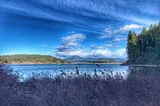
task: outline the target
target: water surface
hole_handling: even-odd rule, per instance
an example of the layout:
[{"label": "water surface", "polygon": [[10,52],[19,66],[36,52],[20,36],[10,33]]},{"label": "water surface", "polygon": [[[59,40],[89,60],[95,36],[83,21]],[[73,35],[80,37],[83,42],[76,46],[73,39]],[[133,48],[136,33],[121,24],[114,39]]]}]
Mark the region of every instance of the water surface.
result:
[{"label": "water surface", "polygon": [[99,64],[98,66],[94,64],[78,64],[80,65],[74,64],[32,64],[34,65],[28,64],[22,64],[20,65],[9,65],[12,69],[14,74],[17,74],[18,73],[21,78],[27,78],[32,76],[33,75],[43,73],[49,73],[54,76],[58,75],[62,73],[62,69],[63,71],[63,72],[67,73],[71,73],[72,71],[72,73],[76,72],[76,67],[77,67],[81,74],[86,73],[94,74],[94,69],[98,70],[95,72],[100,73],[101,71],[105,72],[112,71],[114,74],[118,72],[121,73],[126,73],[128,69],[128,66],[121,66],[118,64]]}]

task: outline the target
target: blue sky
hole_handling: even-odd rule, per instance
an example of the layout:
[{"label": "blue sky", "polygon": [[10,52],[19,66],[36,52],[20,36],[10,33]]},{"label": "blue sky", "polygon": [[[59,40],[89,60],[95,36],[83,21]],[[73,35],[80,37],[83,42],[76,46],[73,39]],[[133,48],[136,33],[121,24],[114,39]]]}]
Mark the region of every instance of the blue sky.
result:
[{"label": "blue sky", "polygon": [[56,56],[62,58],[76,55],[84,57],[126,57],[126,40],[128,31],[131,30],[139,33],[144,26],[148,28],[150,24],[159,22],[160,18],[160,0],[0,0],[0,14],[1,12],[0,21],[0,55],[11,54],[46,54]]}]

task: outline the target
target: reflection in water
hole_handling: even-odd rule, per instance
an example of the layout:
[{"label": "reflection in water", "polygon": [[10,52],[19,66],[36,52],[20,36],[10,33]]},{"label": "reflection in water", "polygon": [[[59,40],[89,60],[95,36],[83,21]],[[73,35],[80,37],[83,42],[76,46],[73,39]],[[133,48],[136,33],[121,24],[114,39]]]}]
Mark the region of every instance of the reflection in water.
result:
[{"label": "reflection in water", "polygon": [[128,69],[134,71],[132,70],[139,71],[154,71],[152,70],[157,71],[160,69],[160,67],[158,67],[152,66],[154,67],[150,66],[129,66]]},{"label": "reflection in water", "polygon": [[[130,75],[127,77],[139,76],[137,77],[141,76],[142,79],[144,79],[148,80],[153,78],[154,80],[158,75],[160,78],[160,68],[158,67],[154,67],[148,66],[150,67],[146,66],[144,67],[129,67],[128,75]],[[135,77],[134,79],[136,79]]]}]

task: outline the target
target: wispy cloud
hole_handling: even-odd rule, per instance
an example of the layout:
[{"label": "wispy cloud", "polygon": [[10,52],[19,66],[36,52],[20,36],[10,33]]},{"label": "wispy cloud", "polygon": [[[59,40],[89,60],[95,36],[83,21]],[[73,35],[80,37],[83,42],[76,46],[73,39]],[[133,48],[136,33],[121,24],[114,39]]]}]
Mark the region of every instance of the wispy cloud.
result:
[{"label": "wispy cloud", "polygon": [[[88,0],[79,0],[81,1],[73,0],[53,0],[55,1],[47,0],[28,0],[30,1],[22,0],[16,0],[18,1],[10,0],[1,0],[0,2],[0,6],[1,10],[6,10],[4,11],[8,13],[12,13],[13,16],[9,17],[7,17],[8,19],[6,20],[12,20],[14,15],[15,21],[17,18],[17,21],[24,20],[19,17],[25,17],[26,19],[30,19],[29,23],[31,24],[35,24],[35,20],[39,20],[47,23],[50,22],[53,26],[55,21],[56,22],[72,25],[91,32],[101,32],[106,25],[110,25],[113,26],[117,24],[117,26],[128,23],[129,22],[147,25],[151,23],[153,23],[159,21],[160,17],[160,13],[159,12],[160,8],[160,4],[159,0],[155,0],[153,1],[149,0],[145,1],[134,0],[96,0],[92,1]],[[126,28],[129,27],[135,27],[137,26],[132,26],[128,25],[130,26],[126,26]],[[125,28],[120,30],[125,31]],[[5,18],[4,16],[4,22],[6,19]]]},{"label": "wispy cloud", "polygon": [[119,31],[115,31],[115,34],[120,34],[133,29],[138,29],[143,27],[143,25],[131,24],[130,25],[126,25],[118,30]]},{"label": "wispy cloud", "polygon": [[116,37],[116,38],[111,41],[117,42],[127,40],[127,37]]},{"label": "wispy cloud", "polygon": [[113,46],[111,45],[113,44],[108,44],[101,46],[96,46],[92,44],[91,47],[93,49],[106,49]]},{"label": "wispy cloud", "polygon": [[[12,34],[16,40],[11,39],[9,43],[4,42],[0,42],[0,45],[3,45],[4,51],[5,51],[8,45],[8,50],[14,49],[9,45],[15,45],[15,50],[20,50],[20,48],[24,48],[28,47],[28,51],[35,51],[35,49],[46,47],[47,51],[50,51],[50,46],[52,46],[56,49],[53,51],[62,56],[76,55],[87,56],[91,55],[104,56],[109,56],[124,54],[125,44],[121,45],[118,43],[127,40],[121,36],[127,36],[127,31],[132,30],[137,31],[144,26],[146,27],[150,24],[158,22],[160,18],[160,4],[159,0],[96,0],[0,0],[0,11],[1,15],[0,20],[0,28],[7,31],[2,31],[0,33],[3,37],[3,32],[7,34],[1,39],[10,39]],[[14,34],[10,31],[17,23],[19,27],[13,28],[15,29]],[[33,36],[38,39],[36,42],[38,46],[34,45],[35,41],[31,40]],[[46,44],[42,45],[41,46],[42,42],[48,42],[49,45],[48,48]],[[22,42],[16,42],[17,40],[21,41],[25,40],[25,44]],[[24,33],[24,38],[19,35]],[[51,40],[51,39],[55,40],[54,45]],[[71,34],[68,36],[62,36],[62,35]],[[117,54],[113,50],[117,49]],[[30,31],[24,31],[25,28]],[[103,39],[101,43],[99,39]],[[94,46],[90,46],[90,44],[94,44]],[[117,48],[115,48],[115,44],[117,44]],[[122,49],[118,48],[118,45]],[[19,34],[16,33],[18,30]],[[107,43],[111,42],[111,44]],[[7,27],[10,26],[11,28]]]},{"label": "wispy cloud", "polygon": [[78,44],[79,43],[83,41],[85,41],[83,40],[87,37],[83,34],[74,34],[69,36],[63,37],[61,38],[63,43],[64,44],[70,46],[77,46]]},{"label": "wispy cloud", "polygon": [[144,25],[132,24],[128,24],[130,25],[126,25],[122,27],[121,27],[117,30],[112,29],[110,28],[106,28],[104,32],[106,33],[98,38],[100,39],[103,39],[113,37],[114,35],[121,34],[125,33],[125,32],[130,30],[142,28],[143,26]]}]

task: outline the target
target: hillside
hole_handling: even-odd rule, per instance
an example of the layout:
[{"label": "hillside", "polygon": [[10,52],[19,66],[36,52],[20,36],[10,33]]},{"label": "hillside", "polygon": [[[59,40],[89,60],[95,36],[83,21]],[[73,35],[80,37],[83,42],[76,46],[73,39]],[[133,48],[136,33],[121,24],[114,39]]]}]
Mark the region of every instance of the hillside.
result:
[{"label": "hillside", "polygon": [[71,62],[82,62],[95,63],[115,63],[124,62],[127,60],[123,58],[86,58],[78,56],[73,56],[68,58],[67,58],[64,60]]},{"label": "hillside", "polygon": [[0,63],[16,64],[44,64],[59,63],[63,63],[64,61],[60,59],[47,55],[34,55],[22,54],[18,54],[16,55],[6,55],[0,56]]},{"label": "hillside", "polygon": [[64,59],[65,60],[60,59],[47,55],[35,55],[21,54],[17,54],[15,55],[6,55],[0,56],[0,63],[15,64],[45,64],[60,63],[76,62],[80,62],[95,63],[121,63],[126,61],[125,59],[119,58],[86,58],[78,56],[74,56]]}]

